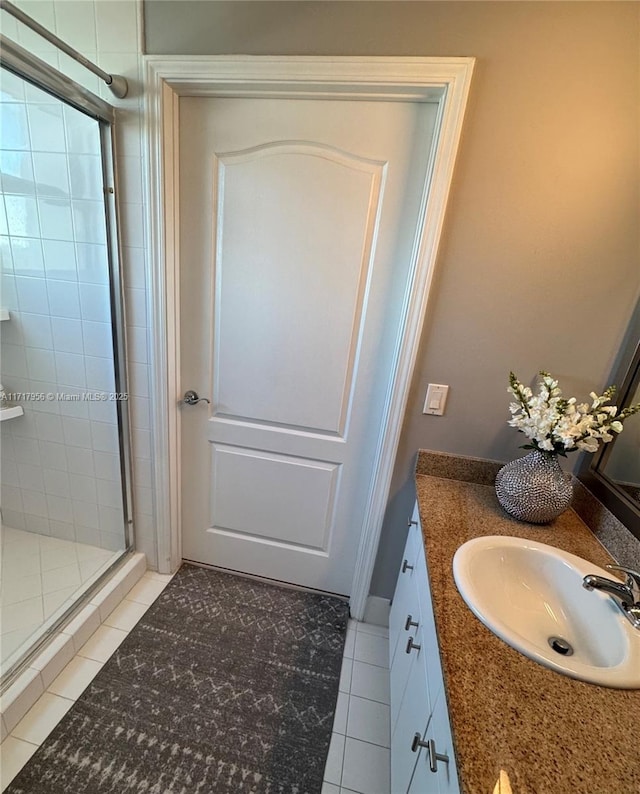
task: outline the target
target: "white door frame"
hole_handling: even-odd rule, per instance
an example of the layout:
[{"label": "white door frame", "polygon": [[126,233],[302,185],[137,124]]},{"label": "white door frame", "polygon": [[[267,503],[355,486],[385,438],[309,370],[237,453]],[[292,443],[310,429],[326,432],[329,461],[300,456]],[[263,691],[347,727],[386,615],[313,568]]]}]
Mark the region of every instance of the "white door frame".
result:
[{"label": "white door frame", "polygon": [[363,617],[372,576],[411,379],[417,355],[474,64],[474,58],[204,56],[184,58],[148,56],[146,60],[146,117],[149,250],[148,287],[153,340],[150,373],[155,499],[154,508],[159,570],[166,573],[176,570],[181,560],[180,412],[178,408],[182,385],[180,381],[179,252],[179,194],[178,117],[180,96],[231,96],[364,99],[369,100],[436,101],[440,104],[436,144],[425,186],[410,268],[410,282],[404,299],[402,331],[396,347],[391,384],[387,396],[367,510],[363,520],[351,598],[351,614],[359,620]]}]

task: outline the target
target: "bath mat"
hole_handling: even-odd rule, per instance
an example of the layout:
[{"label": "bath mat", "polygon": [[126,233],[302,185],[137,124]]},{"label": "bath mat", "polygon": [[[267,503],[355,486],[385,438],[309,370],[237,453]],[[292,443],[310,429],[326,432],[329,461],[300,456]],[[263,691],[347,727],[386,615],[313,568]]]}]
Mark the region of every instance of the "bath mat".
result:
[{"label": "bath mat", "polygon": [[250,792],[257,794],[319,794],[331,735],[348,617],[348,605],[337,598],[285,588],[185,564],[6,791],[15,794],[205,794]]}]

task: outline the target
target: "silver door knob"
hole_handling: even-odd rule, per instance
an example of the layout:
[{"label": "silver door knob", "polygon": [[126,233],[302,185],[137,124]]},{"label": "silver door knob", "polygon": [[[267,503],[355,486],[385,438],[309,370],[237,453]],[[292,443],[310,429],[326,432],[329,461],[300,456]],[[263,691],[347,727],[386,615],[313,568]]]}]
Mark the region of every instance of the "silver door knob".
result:
[{"label": "silver door knob", "polygon": [[200,402],[203,401],[209,404],[210,400],[206,398],[200,398],[195,390],[187,390],[184,395],[182,402],[187,405],[195,405]]}]

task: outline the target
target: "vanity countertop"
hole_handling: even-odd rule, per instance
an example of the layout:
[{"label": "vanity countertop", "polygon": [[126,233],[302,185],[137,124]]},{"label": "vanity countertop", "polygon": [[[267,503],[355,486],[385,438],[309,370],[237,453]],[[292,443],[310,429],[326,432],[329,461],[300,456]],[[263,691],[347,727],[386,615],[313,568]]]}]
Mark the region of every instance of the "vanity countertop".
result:
[{"label": "vanity countertop", "polygon": [[509,790],[497,784],[502,770],[507,774],[514,794],[640,794],[640,691],[618,690],[581,682],[559,674],[527,658],[501,641],[472,614],[457,591],[452,572],[452,557],[459,546],[474,537],[492,534],[517,536],[556,546],[603,567],[613,559],[573,510],[568,510],[547,527],[523,523],[509,517],[499,506],[493,486],[416,473],[416,486],[452,730],[462,793],[467,794],[492,794]]}]

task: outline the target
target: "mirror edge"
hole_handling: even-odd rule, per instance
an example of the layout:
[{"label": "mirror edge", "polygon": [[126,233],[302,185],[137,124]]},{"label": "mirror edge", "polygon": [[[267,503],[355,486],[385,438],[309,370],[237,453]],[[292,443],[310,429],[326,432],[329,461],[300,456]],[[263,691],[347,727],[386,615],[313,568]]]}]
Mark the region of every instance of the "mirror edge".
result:
[{"label": "mirror edge", "polygon": [[[605,444],[593,455],[584,454],[580,461],[576,476],[604,505],[613,515],[627,527],[636,538],[640,540],[640,507],[628,495],[625,491],[603,473],[602,469],[611,451],[611,444]],[[638,301],[614,367],[610,383],[620,384],[618,406],[626,406],[640,380],[640,303]]]}]

